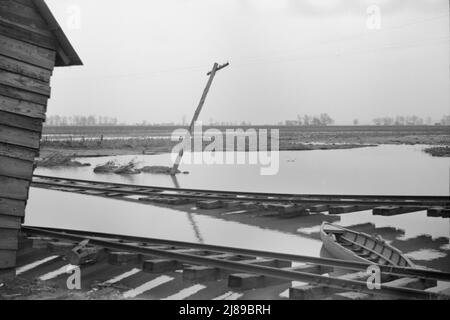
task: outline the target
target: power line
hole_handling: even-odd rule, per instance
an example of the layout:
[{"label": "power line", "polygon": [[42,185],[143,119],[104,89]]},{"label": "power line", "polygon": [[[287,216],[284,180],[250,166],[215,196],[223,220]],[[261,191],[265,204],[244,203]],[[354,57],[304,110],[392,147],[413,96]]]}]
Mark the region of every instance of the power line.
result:
[{"label": "power line", "polygon": [[[428,23],[428,22],[444,18],[448,18],[449,17],[449,14],[440,15],[414,21],[409,22],[401,25],[394,26],[387,28],[382,28],[376,31],[367,31],[365,32],[333,39],[325,40],[320,41],[309,44],[302,44],[310,49],[323,46],[338,42],[344,42],[346,41],[369,36],[372,34],[375,35],[379,35],[379,34],[387,31],[399,29],[413,25],[416,25],[422,23]],[[268,55],[258,56],[253,56],[242,57],[245,59],[263,59],[269,57]],[[298,51],[287,53],[288,55],[292,55],[304,52],[305,50]],[[281,52],[283,56],[286,55],[286,52],[281,50],[277,50],[276,52]]]},{"label": "power line", "polygon": [[[389,45],[377,48],[372,48],[368,50],[361,50],[353,52],[347,50],[345,53],[341,52],[337,54],[335,53],[328,55],[314,55],[310,57],[299,57],[299,54],[306,53],[306,50],[287,53],[281,50],[276,52],[284,52],[280,55],[268,55],[244,57],[237,57],[233,59],[233,67],[255,65],[271,63],[279,63],[292,61],[307,60],[322,58],[330,56],[345,55],[358,53],[372,52],[392,48],[409,48],[421,46],[417,44],[412,46],[407,43],[403,45],[398,43],[397,46]],[[207,67],[206,65],[199,65],[195,66],[157,70],[134,72],[136,73],[127,73],[103,75],[90,75],[89,79],[110,79],[134,77],[153,76],[164,74],[177,74],[201,71]],[[309,51],[334,43],[357,39],[358,38],[369,36],[370,32],[363,33],[352,35],[330,40],[316,42],[311,45],[315,46],[306,45]],[[423,23],[427,23],[444,18],[449,18],[448,14],[441,15],[430,17],[387,28],[383,28],[377,31],[377,33],[400,29],[406,27]],[[423,39],[422,41],[438,40],[440,39]],[[446,36],[441,40],[447,40],[448,44],[448,36]],[[267,61],[267,59],[278,59],[279,60]],[[73,76],[66,78],[74,78]]]}]

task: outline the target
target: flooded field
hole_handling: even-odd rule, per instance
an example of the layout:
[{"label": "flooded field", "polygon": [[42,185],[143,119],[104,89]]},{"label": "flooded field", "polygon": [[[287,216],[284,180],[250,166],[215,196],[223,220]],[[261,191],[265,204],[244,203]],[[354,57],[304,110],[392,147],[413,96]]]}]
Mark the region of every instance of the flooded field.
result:
[{"label": "flooded field", "polygon": [[[320,222],[331,219],[336,223],[381,235],[419,263],[441,266],[448,264],[450,229],[450,219],[428,217],[424,211],[389,217],[374,216],[371,211],[354,212],[336,217],[325,215],[312,222],[305,218],[289,219],[291,227],[296,226],[294,232],[270,226],[270,222],[264,222],[258,226],[238,219],[212,217],[189,210],[175,209],[32,188],[30,193],[26,224],[33,225],[78,229],[188,241],[319,256],[321,244],[317,237]],[[90,167],[37,168],[36,174],[143,185],[230,190],[255,191],[289,193],[425,195],[449,195],[449,163],[447,158],[434,158],[422,152],[423,146],[385,146],[347,150],[281,151],[278,174],[270,176],[260,176],[258,165],[216,165],[182,164],[182,170],[187,170],[190,174],[180,174],[175,178],[169,176],[143,173],[132,175],[97,174],[92,171],[95,165],[114,159],[122,164],[134,159],[141,165],[169,165],[171,160],[169,154],[88,158],[80,158],[76,160],[91,163]]]},{"label": "flooded field", "polygon": [[84,163],[90,163],[92,167],[37,168],[35,174],[58,176],[71,178],[106,181],[135,184],[174,187],[176,182],[181,188],[198,188],[222,190],[234,190],[289,193],[371,194],[449,195],[449,158],[434,158],[422,152],[423,146],[412,146],[382,145],[384,146],[342,150],[284,151],[280,151],[279,170],[277,174],[265,176],[259,174],[260,165],[243,164],[227,165],[185,164],[191,156],[186,152],[180,169],[188,171],[188,175],[178,174],[175,182],[170,176],[141,173],[136,175],[97,174],[93,172],[93,166],[115,159],[123,165],[134,158],[140,166],[153,165],[171,165],[171,154],[122,156],[75,159]]}]

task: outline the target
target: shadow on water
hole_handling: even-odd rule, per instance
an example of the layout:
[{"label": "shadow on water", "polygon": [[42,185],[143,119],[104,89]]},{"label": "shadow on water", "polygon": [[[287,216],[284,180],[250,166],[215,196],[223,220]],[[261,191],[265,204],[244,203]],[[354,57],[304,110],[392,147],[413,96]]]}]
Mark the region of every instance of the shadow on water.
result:
[{"label": "shadow on water", "polygon": [[25,223],[29,225],[70,229],[75,229],[156,238],[195,242],[203,241],[204,243],[271,251],[318,256],[321,245],[320,241],[301,236],[215,218],[204,215],[195,214],[193,210],[189,213],[162,207],[128,201],[56,191],[35,188],[31,188]]},{"label": "shadow on water", "polygon": [[[195,219],[194,215],[190,212],[187,213],[189,221],[194,231],[197,242],[202,243],[204,243],[204,240],[200,232],[200,230],[195,220]],[[172,181],[175,188],[180,189],[180,185],[178,179],[176,175],[170,175]]]}]

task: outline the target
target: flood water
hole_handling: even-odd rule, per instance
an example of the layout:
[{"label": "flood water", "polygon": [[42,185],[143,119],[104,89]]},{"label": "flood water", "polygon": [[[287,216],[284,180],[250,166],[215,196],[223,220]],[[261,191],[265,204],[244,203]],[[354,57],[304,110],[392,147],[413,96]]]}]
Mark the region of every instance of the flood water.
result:
[{"label": "flood water", "polygon": [[[91,163],[91,167],[65,168],[37,168],[36,174],[144,185],[153,185],[174,187],[290,193],[425,195],[449,195],[449,159],[432,157],[422,151],[424,146],[383,145],[383,146],[343,150],[281,151],[278,175],[260,176],[260,165],[204,165],[183,163],[179,168],[190,173],[177,175],[176,181],[169,176],[144,173],[124,176],[113,174],[95,174],[92,170],[95,165],[114,159],[122,164],[134,159],[141,165],[171,165],[170,154],[106,157],[77,159],[82,162]],[[318,226],[307,228],[299,227],[299,235],[290,234],[175,210],[117,200],[32,188],[27,208],[26,224],[114,233],[179,240],[302,254],[319,255],[321,242],[304,235],[317,230]],[[347,226],[364,223],[373,223],[377,228],[392,227],[402,230],[397,239],[413,239],[425,234],[433,239],[444,238],[444,243],[438,242],[415,249],[414,255],[431,259],[442,256],[431,251],[449,253],[448,240],[450,236],[450,219],[426,217],[426,212],[418,212],[390,217],[373,216],[370,210],[342,215],[338,223]]]},{"label": "flood water", "polygon": [[212,244],[280,252],[318,256],[320,251],[321,243],[320,241],[285,233],[260,228],[214,218],[203,215],[192,214],[176,210],[120,200],[103,198],[36,188],[31,188],[29,202],[27,206],[26,225],[83,230],[127,235]]},{"label": "flood water", "polygon": [[[182,188],[195,188],[288,193],[351,194],[449,195],[449,158],[432,157],[421,151],[425,146],[382,145],[384,146],[353,149],[301,151],[280,151],[279,170],[275,175],[260,175],[260,165],[241,164],[227,165],[186,164],[182,163],[180,169],[190,173],[177,175],[177,183]],[[34,172],[37,174],[124,183],[173,187],[175,183],[170,176],[144,173],[135,175],[95,174],[92,167],[61,168],[39,168]],[[76,159],[82,162],[89,163],[93,166],[104,163],[109,160],[115,159],[123,165],[134,158],[140,166],[153,165],[168,165],[172,164],[170,154],[153,155],[122,156]],[[190,153],[185,153],[184,159],[190,158]]]}]

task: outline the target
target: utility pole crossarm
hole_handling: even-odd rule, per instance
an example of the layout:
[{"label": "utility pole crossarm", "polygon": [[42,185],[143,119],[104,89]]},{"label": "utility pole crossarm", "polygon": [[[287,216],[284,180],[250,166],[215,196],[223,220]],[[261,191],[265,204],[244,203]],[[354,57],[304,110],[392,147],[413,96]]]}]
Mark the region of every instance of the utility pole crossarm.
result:
[{"label": "utility pole crossarm", "polygon": [[[218,71],[228,66],[229,64],[229,62],[224,63],[226,64],[220,65],[218,66],[215,71],[217,72]],[[212,72],[213,71],[210,71],[206,74],[209,76]]]},{"label": "utility pole crossarm", "polygon": [[[197,121],[205,101],[213,80],[215,76],[216,72],[228,66],[229,64],[227,61],[227,63],[220,65],[218,63],[214,63],[212,70],[207,73],[209,77],[208,81],[202,95],[199,103],[196,109],[190,124],[189,129],[189,136],[191,136],[194,128],[195,122]],[[176,174],[184,152],[183,148],[180,150],[176,160],[170,172],[172,175]],[[184,147],[184,142],[183,145]]]}]

